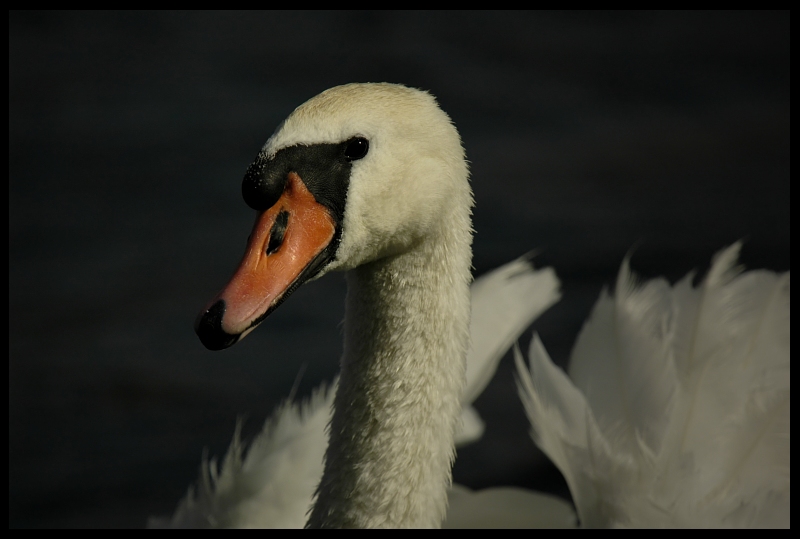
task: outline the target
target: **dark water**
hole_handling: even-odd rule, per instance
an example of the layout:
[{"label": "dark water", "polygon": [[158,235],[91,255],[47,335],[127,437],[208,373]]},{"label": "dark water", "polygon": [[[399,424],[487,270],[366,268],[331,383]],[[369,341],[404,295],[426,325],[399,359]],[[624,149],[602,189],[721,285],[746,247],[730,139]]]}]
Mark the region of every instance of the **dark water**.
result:
[{"label": "dark water", "polygon": [[[300,103],[330,86],[353,81],[400,82],[432,91],[460,129],[471,163],[476,200],[474,265],[477,275],[535,248],[541,265],[554,265],[563,281],[564,299],[535,325],[552,356],[562,363],[602,284],[612,282],[623,255],[636,245],[633,267],[648,278],[663,274],[675,280],[694,267],[704,269],[715,250],[745,237],[744,262],[751,267],[789,269],[789,13],[398,13],[9,13],[9,527],[141,527],[149,514],[169,514],[196,474],[202,450],[219,455],[227,448],[237,416],[246,417],[245,433],[251,435],[291,388],[300,370],[299,397],[336,374],[345,281],[336,274],[302,288],[251,336],[225,353],[206,352],[191,330],[195,314],[227,279],[241,255],[253,216],[239,198],[242,172],[281,119]],[[489,426],[484,440],[459,452],[454,478],[472,488],[509,484],[568,494],[561,478],[529,441],[525,416],[514,389],[509,358],[476,404]]]}]

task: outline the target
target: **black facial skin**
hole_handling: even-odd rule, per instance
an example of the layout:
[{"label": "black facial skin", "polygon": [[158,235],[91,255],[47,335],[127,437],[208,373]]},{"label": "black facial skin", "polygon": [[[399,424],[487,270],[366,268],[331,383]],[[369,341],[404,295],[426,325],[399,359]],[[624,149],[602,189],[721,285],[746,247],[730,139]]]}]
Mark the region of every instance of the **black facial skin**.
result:
[{"label": "black facial skin", "polygon": [[[332,144],[296,145],[279,150],[271,159],[260,153],[246,171],[242,185],[242,195],[247,205],[258,211],[265,211],[274,205],[283,193],[289,173],[294,172],[298,175],[317,202],[327,208],[334,222],[335,232],[331,242],[309,263],[295,280],[265,313],[252,322],[249,327],[257,325],[281,304],[299,286],[313,277],[334,260],[339,245],[352,163],[366,156],[369,150],[369,141],[362,137],[354,137],[340,143]],[[202,343],[210,350],[219,350],[230,347],[240,339],[240,335],[228,335],[221,327],[226,308],[224,300],[220,299],[197,317],[195,324],[195,330]],[[268,256],[281,248],[290,215],[286,212],[281,212],[274,223],[266,250]]]},{"label": "black facial skin", "polygon": [[354,137],[341,143],[333,144],[296,145],[279,150],[270,160],[261,152],[247,170],[242,185],[243,197],[248,206],[259,211],[263,211],[273,206],[282,195],[289,172],[296,172],[318,202],[328,208],[337,223],[342,223],[352,162],[365,157],[369,148],[369,142],[364,137]]}]

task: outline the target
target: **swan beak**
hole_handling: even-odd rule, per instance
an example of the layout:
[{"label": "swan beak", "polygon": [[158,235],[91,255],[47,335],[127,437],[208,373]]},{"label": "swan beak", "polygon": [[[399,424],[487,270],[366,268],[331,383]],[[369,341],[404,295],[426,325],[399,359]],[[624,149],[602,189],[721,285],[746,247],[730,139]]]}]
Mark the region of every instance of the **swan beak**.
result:
[{"label": "swan beak", "polygon": [[228,284],[199,315],[195,323],[195,330],[203,344],[210,350],[219,350],[231,346],[251,331],[295,289],[320,271],[333,256],[333,240],[336,234],[336,223],[329,210],[317,201],[296,172],[289,172],[283,194],[272,207],[258,214],[242,261]]}]

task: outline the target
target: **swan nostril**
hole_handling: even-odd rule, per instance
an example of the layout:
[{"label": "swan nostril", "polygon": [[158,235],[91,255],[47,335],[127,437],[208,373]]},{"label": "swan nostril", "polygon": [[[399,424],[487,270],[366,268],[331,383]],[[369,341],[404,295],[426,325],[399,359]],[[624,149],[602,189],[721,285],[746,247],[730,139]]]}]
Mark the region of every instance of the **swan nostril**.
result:
[{"label": "swan nostril", "polygon": [[278,251],[282,245],[288,224],[289,216],[289,212],[283,209],[276,218],[270,233],[270,239],[266,249],[266,253],[268,256]]}]

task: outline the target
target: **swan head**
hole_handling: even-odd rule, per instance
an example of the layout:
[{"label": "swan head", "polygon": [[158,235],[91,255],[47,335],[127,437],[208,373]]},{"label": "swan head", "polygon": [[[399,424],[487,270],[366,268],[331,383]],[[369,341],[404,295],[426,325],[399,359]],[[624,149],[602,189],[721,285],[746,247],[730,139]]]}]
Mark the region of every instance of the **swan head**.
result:
[{"label": "swan head", "polygon": [[246,203],[258,212],[244,257],[231,280],[198,316],[194,327],[205,347],[214,350],[230,347],[251,331],[299,286],[332,270],[348,270],[382,258],[402,254],[448,225],[446,219],[454,214],[467,216],[466,225],[472,202],[467,166],[461,140],[449,117],[439,108],[434,97],[423,91],[388,83],[364,83],[332,87],[301,105],[279,126],[247,170],[241,188]]}]

